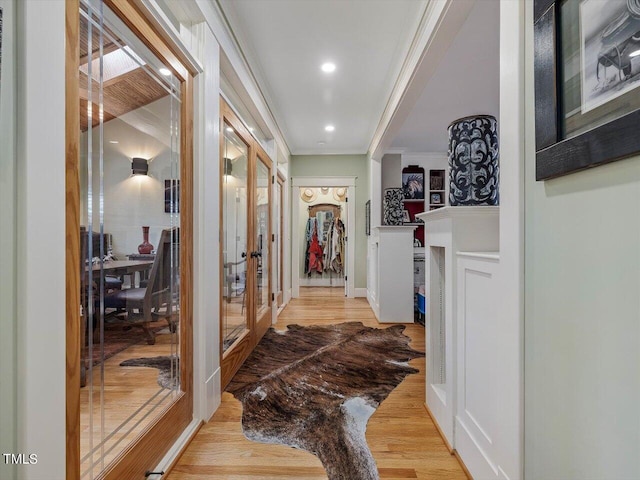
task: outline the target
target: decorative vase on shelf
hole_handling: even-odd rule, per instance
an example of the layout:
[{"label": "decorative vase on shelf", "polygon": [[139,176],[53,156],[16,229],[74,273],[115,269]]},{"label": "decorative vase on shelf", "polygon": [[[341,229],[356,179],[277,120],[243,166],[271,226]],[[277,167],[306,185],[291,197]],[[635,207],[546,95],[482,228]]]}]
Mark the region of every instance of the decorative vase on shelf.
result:
[{"label": "decorative vase on shelf", "polygon": [[451,206],[465,206],[498,205],[499,201],[498,183],[499,179],[499,167],[498,163],[499,153],[498,145],[497,124],[495,117],[488,115],[477,115],[459,119],[451,123],[448,128],[449,140],[449,202]]},{"label": "decorative vase on shelf", "polygon": [[383,203],[383,225],[403,225],[403,201],[404,197],[402,188],[390,188],[385,189]]},{"label": "decorative vase on shelf", "polygon": [[138,246],[138,250],[139,254],[150,254],[154,248],[152,244],[149,243],[149,226],[144,226],[142,227],[143,235],[143,242]]}]

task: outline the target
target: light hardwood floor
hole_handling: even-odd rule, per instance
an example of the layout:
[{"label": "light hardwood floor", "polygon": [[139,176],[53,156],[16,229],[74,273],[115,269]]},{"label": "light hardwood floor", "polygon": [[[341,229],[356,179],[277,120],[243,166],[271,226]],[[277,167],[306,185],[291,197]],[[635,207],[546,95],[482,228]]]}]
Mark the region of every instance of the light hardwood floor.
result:
[{"label": "light hardwood floor", "polygon": [[[123,449],[141,433],[175,398],[174,392],[160,388],[157,382],[158,370],[154,368],[138,367],[121,367],[120,362],[131,358],[160,356],[175,353],[177,346],[170,343],[178,341],[166,330],[156,335],[156,345],[149,345],[145,342],[134,345],[106,360],[103,367],[96,365],[92,371],[93,383],[89,383],[80,390],[80,429],[81,478],[86,479],[95,478],[109,463],[120,455]],[[104,374],[104,384],[100,381]]]},{"label": "light hardwood floor", "polygon": [[[222,403],[210,422],[203,426],[168,476],[168,480],[225,479],[231,480],[250,479],[279,479],[316,480],[327,478],[319,460],[310,453],[281,445],[262,444],[246,440],[241,431],[241,404],[228,393],[223,393]],[[380,406],[369,421],[366,436],[382,479],[441,479],[454,480],[467,478],[457,460],[449,453],[424,407],[425,385],[425,359],[420,357],[410,363],[422,372],[407,377]],[[365,299],[345,299],[343,288],[301,288],[302,298],[292,300],[279,316],[275,329],[283,329],[289,324],[311,325],[340,323],[346,321],[359,321],[368,326],[381,327]],[[424,328],[416,324],[408,324],[405,333],[412,338],[411,346],[423,352],[425,347]]]}]

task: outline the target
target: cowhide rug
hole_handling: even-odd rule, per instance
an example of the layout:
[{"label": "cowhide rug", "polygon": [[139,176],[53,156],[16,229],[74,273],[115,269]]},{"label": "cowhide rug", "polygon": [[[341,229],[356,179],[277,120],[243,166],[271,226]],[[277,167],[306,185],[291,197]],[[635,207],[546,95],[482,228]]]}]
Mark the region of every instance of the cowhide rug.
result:
[{"label": "cowhide rug", "polygon": [[177,381],[177,373],[179,370],[179,358],[175,355],[171,356],[144,357],[126,360],[120,363],[120,366],[135,367],[142,367],[157,368],[159,372],[157,382],[162,387],[168,389],[174,389],[178,386]]},{"label": "cowhide rug", "polygon": [[226,388],[243,404],[242,428],[247,438],[258,442],[284,444],[309,451],[320,459],[331,480],[370,480],[379,478],[377,467],[365,439],[366,422],[379,405],[406,376],[419,371],[408,365],[408,361],[425,355],[407,346],[411,340],[402,333],[405,327],[398,325],[383,329],[370,328],[357,321],[329,326],[317,326],[303,327],[290,324],[283,333],[271,328]]}]

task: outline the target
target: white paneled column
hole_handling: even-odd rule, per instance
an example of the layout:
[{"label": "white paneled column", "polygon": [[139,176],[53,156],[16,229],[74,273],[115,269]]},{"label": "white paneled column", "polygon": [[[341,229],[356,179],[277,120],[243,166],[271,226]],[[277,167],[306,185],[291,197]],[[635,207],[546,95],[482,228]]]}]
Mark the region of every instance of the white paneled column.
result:
[{"label": "white paneled column", "polygon": [[220,200],[220,170],[219,166],[220,146],[219,109],[220,73],[220,51],[218,43],[206,24],[201,24],[199,32],[203,50],[203,72],[196,78],[194,136],[195,147],[194,164],[194,374],[196,401],[193,415],[206,421],[211,417],[221,402],[219,290],[220,246],[219,240],[220,224],[219,204]]},{"label": "white paneled column", "polygon": [[65,478],[65,329],[65,43],[65,2],[61,0],[17,1],[17,135],[17,198],[18,206],[17,239],[17,306],[18,328],[17,334],[18,392],[18,448],[20,453],[37,454],[38,464],[19,466],[18,478],[29,480]]}]

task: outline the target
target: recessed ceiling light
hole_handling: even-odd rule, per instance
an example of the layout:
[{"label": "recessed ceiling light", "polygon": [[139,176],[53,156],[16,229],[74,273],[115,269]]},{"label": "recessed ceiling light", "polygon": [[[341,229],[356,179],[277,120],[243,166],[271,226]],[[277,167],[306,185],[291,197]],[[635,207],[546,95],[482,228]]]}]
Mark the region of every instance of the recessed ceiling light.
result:
[{"label": "recessed ceiling light", "polygon": [[110,140],[109,143],[112,144],[117,144],[120,142],[116,140]]},{"label": "recessed ceiling light", "polygon": [[330,62],[327,62],[321,65],[321,70],[326,73],[331,73],[335,71],[336,70],[336,66],[335,64]]},{"label": "recessed ceiling light", "polygon": [[329,132],[333,132],[335,129],[336,128],[332,125],[329,125],[325,126],[325,131]]},{"label": "recessed ceiling light", "polygon": [[250,127],[248,129],[252,134],[254,132],[254,128]]},{"label": "recessed ceiling light", "polygon": [[162,75],[166,76],[170,76],[171,75],[171,71],[168,69],[163,67],[159,69],[159,71]]},{"label": "recessed ceiling light", "polygon": [[327,143],[323,141],[320,141],[316,143],[320,146],[323,146]]},{"label": "recessed ceiling light", "polygon": [[228,132],[234,132],[233,128],[229,127],[227,127],[226,130]]}]

